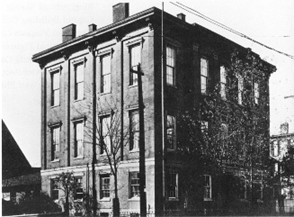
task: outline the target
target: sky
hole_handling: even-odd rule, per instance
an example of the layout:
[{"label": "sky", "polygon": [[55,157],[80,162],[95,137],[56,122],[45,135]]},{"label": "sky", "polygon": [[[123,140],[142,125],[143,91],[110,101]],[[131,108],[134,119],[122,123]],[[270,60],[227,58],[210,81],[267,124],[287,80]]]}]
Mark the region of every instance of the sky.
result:
[{"label": "sky", "polygon": [[[0,51],[1,87],[1,117],[4,121],[32,166],[40,166],[40,147],[41,135],[40,131],[41,121],[41,71],[38,64],[31,62],[32,55],[38,52],[61,43],[62,37],[62,27],[72,23],[77,24],[77,36],[87,32],[89,24],[96,23],[98,28],[112,23],[112,6],[120,2],[109,0],[52,0],[48,1],[42,0],[10,0],[0,2],[1,22],[0,35],[1,47]],[[189,0],[180,2],[225,25],[269,46],[294,56],[294,0]],[[230,39],[245,47],[249,47],[264,59],[277,67],[277,71],[272,74],[270,81],[270,103],[271,123],[270,130],[271,134],[279,134],[279,125],[286,121],[290,122],[290,131],[294,133],[294,97],[285,99],[285,96],[294,95],[294,60],[226,31],[204,20],[181,9],[167,1],[163,4],[165,11],[175,16],[179,13],[186,13],[186,21],[190,23],[197,23]],[[154,6],[160,8],[162,7],[162,1],[140,1],[130,1],[130,15]]]}]

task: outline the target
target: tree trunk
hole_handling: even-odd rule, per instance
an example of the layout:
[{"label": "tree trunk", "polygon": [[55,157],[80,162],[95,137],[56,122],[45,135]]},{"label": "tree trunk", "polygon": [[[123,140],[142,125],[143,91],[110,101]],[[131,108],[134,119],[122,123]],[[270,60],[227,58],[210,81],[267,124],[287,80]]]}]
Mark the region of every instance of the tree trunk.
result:
[{"label": "tree trunk", "polygon": [[120,215],[120,208],[118,194],[118,189],[117,184],[118,186],[117,177],[117,170],[114,175],[114,182],[115,190],[114,188],[115,197],[113,199],[113,216],[115,217],[119,217]]}]

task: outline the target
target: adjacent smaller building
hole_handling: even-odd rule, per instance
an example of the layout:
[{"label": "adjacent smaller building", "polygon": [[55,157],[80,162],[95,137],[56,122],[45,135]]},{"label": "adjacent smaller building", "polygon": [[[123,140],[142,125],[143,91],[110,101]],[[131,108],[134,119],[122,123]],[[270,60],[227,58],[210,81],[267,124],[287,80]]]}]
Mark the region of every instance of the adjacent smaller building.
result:
[{"label": "adjacent smaller building", "polygon": [[41,185],[40,168],[35,168],[31,166],[19,147],[6,125],[2,119],[2,199],[6,201],[10,201],[16,204],[22,196],[26,194],[38,195],[40,193]]},{"label": "adjacent smaller building", "polygon": [[294,147],[294,133],[289,133],[289,123],[283,123],[280,127],[280,134],[271,136],[271,140],[270,145],[271,151],[270,155],[273,160],[273,169],[274,187],[275,185],[274,191],[274,195],[276,199],[276,205],[277,203],[276,211],[290,213],[294,213],[294,157],[293,153]]}]

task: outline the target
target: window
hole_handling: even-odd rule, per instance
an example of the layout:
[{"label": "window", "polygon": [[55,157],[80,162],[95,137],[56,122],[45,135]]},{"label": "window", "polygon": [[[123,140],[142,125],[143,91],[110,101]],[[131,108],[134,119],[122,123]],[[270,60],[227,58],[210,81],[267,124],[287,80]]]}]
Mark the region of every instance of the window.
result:
[{"label": "window", "polygon": [[75,100],[78,100],[83,99],[84,95],[84,65],[83,63],[79,63],[74,66],[75,76],[75,92],[74,97],[75,95]]},{"label": "window", "polygon": [[203,133],[207,132],[208,128],[208,121],[201,121],[201,132]]},{"label": "window", "polygon": [[176,148],[176,121],[174,116],[168,115],[167,114],[166,132],[167,148],[172,150]]},{"label": "window", "polygon": [[51,106],[55,106],[59,105],[60,101],[60,71],[58,70],[52,73],[51,74]]},{"label": "window", "polygon": [[176,57],[176,53],[175,49],[169,46],[167,46],[166,49],[166,82],[168,85],[175,86],[175,73]]},{"label": "window", "polygon": [[109,54],[101,57],[101,93],[109,93],[111,90],[111,55]]},{"label": "window", "polygon": [[131,46],[130,49],[130,81],[130,85],[137,85],[138,81],[138,76],[136,72],[138,72],[139,68],[139,66],[141,63],[141,44],[136,44],[138,45]]},{"label": "window", "polygon": [[211,175],[204,175],[204,201],[211,200],[212,200],[212,179]]},{"label": "window", "polygon": [[107,198],[111,197],[110,196],[110,176],[108,175],[101,175],[100,178],[100,199]]},{"label": "window", "polygon": [[207,93],[208,81],[208,63],[209,63],[207,59],[203,58],[202,57],[200,63],[201,79],[201,92],[202,94],[206,94]]},{"label": "window", "polygon": [[274,175],[280,174],[279,173],[279,163],[274,163]]},{"label": "window", "polygon": [[82,178],[80,177],[75,177],[76,185],[76,191],[74,196],[74,200],[83,200],[84,193],[83,191],[82,182]]},{"label": "window", "polygon": [[254,189],[253,189],[255,193],[255,195],[254,195],[257,200],[263,200],[263,184],[261,183],[254,183],[253,186]]},{"label": "window", "polygon": [[254,83],[254,100],[255,104],[258,104],[259,102],[259,84],[255,82]]},{"label": "window", "polygon": [[139,114],[138,110],[132,110],[134,111],[130,111],[130,151],[137,150],[138,150],[139,146]]},{"label": "window", "polygon": [[82,122],[77,122],[75,123],[74,132],[74,156],[77,157],[82,157],[83,155],[83,144],[84,128],[84,123]]},{"label": "window", "polygon": [[101,140],[102,144],[100,146],[100,154],[109,153],[110,149],[110,145],[111,141],[110,142],[111,122],[111,117],[112,116],[108,115],[100,118],[101,134]]},{"label": "window", "polygon": [[140,187],[139,178],[139,173],[137,172],[130,172],[130,198],[134,197],[138,197],[140,196],[139,185]]},{"label": "window", "polygon": [[221,66],[220,69],[220,92],[221,98],[225,100],[226,98],[226,85],[227,81],[226,76],[226,71],[224,66]]},{"label": "window", "polygon": [[51,195],[50,195],[53,200],[55,200],[59,199],[58,181],[55,179],[51,179]]},{"label": "window", "polygon": [[238,102],[241,106],[243,102],[243,77],[240,75],[237,76],[238,84]]},{"label": "window", "polygon": [[55,127],[51,128],[51,159],[52,161],[58,159],[57,153],[60,151],[60,127],[58,126],[59,127]]},{"label": "window", "polygon": [[279,156],[280,152],[279,154],[280,151],[279,148],[280,150],[279,145],[279,141],[273,141],[272,146],[272,155],[275,157]]},{"label": "window", "polygon": [[169,199],[178,199],[178,173],[173,169],[169,169],[167,175],[167,195]]},{"label": "window", "polygon": [[239,198],[245,200],[247,199],[247,187],[248,183],[245,179],[241,179],[240,184],[240,193]]}]

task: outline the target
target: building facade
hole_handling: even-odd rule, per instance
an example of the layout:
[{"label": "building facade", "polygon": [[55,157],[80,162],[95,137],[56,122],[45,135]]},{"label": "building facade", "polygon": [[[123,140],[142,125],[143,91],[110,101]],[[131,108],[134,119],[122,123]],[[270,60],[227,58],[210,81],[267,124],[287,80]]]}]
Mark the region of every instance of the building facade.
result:
[{"label": "building facade", "polygon": [[[129,136],[124,138],[122,130],[118,137],[129,142],[121,142],[118,176],[118,194],[121,212],[139,212],[139,146],[138,137],[139,133],[138,120],[139,113],[138,94],[138,76],[135,72],[139,69],[143,74],[142,78],[144,111],[146,189],[147,209],[149,213],[161,214],[165,210],[183,210],[188,207],[182,184],[186,176],[182,171],[182,161],[178,157],[177,114],[184,108],[198,106],[201,100],[221,82],[223,90],[226,86],[226,77],[221,75],[224,71],[224,65],[229,60],[231,51],[238,50],[244,52],[248,50],[196,24],[190,24],[185,21],[185,14],[180,14],[175,17],[156,8],[151,8],[129,17],[128,3],[121,3],[113,7],[113,23],[97,30],[95,24],[89,25],[89,32],[76,38],[76,27],[73,23],[63,28],[63,43],[33,55],[32,60],[40,64],[42,76],[42,125],[41,129],[42,141],[41,145],[42,167],[42,189],[57,200],[63,195],[56,187],[54,180],[60,173],[68,171],[73,172],[79,181],[84,192],[91,194],[93,189],[93,158],[95,165],[94,180],[97,191],[98,211],[106,215],[112,212],[112,199],[114,195],[113,176],[107,160],[107,154],[102,145],[95,142],[99,136],[107,137],[107,127],[114,114],[120,114],[120,129],[125,128],[129,129]],[[275,71],[274,66],[262,61],[266,75],[263,79],[259,90],[256,85],[256,98],[265,97],[265,113],[268,117],[268,80],[271,72]],[[205,176],[206,189],[212,188],[212,175]],[[212,190],[206,190],[206,198],[209,202],[213,201]],[[108,138],[108,142],[104,140],[105,146],[114,139]],[[264,126],[268,136],[268,122]],[[222,98],[226,91],[221,91]]]},{"label": "building facade", "polygon": [[275,182],[274,194],[276,201],[276,211],[281,213],[285,212],[286,213],[294,213],[294,168],[293,156],[293,151],[289,151],[294,149],[294,133],[289,132],[289,125],[286,121],[286,123],[280,125],[281,130],[279,135],[272,135],[271,137],[270,146],[271,150],[270,155],[273,160],[273,175]]}]

